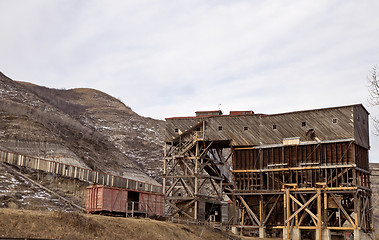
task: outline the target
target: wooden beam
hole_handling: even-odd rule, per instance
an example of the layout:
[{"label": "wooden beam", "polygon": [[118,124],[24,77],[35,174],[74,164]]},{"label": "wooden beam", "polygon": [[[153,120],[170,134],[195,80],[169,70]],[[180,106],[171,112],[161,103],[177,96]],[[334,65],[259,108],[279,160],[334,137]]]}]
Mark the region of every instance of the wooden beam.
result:
[{"label": "wooden beam", "polygon": [[317,193],[303,205],[295,198],[290,194],[289,195],[295,202],[301,206],[298,210],[289,217],[285,222],[286,223],[287,223],[301,211],[304,210],[308,212],[311,216],[313,218],[316,220],[317,220],[317,216],[314,215],[310,210],[306,208],[312,201],[318,197],[320,193],[319,192]]},{"label": "wooden beam", "polygon": [[177,210],[171,214],[169,215],[172,216],[176,214],[176,213],[181,212],[185,215],[191,219],[193,219],[193,217],[184,211],[186,209],[197,200],[195,199],[191,201],[182,207],[180,208],[173,204],[169,202],[167,203],[173,208]]},{"label": "wooden beam", "polygon": [[166,192],[166,196],[169,195],[176,185],[180,180],[180,178],[178,178],[169,188]]},{"label": "wooden beam", "polygon": [[259,226],[260,224],[259,219],[257,217],[254,213],[250,208],[243,198],[240,196],[238,196],[238,197],[243,205],[244,205],[248,213],[251,214],[251,215],[254,219]]},{"label": "wooden beam", "polygon": [[336,198],[334,195],[335,194],[330,194],[332,197],[334,201],[340,209],[341,209],[345,216],[352,225],[352,226],[356,228],[357,226],[346,211]]},{"label": "wooden beam", "polygon": [[187,193],[188,194],[192,196],[193,197],[195,197],[194,194],[193,188],[192,190],[183,179],[184,178],[179,178],[182,183],[183,186]]},{"label": "wooden beam", "polygon": [[[301,194],[299,194],[300,197],[305,204],[306,201],[303,195]],[[314,223],[316,227],[317,223],[315,219],[316,218],[312,218],[311,216],[311,218]],[[307,212],[305,211],[304,210],[302,217],[305,217]],[[314,203],[313,201],[309,206],[310,206],[311,208]],[[300,221],[299,226],[301,223]],[[303,220],[302,218],[301,222]]]},{"label": "wooden beam", "polygon": [[263,225],[265,225],[267,221],[271,215],[274,209],[279,201],[279,200],[281,196],[282,195],[279,195],[276,200],[273,206],[270,210],[262,224]]},{"label": "wooden beam", "polygon": [[209,149],[212,145],[213,144],[213,140],[201,153],[199,156],[199,159],[203,158],[205,154]]},{"label": "wooden beam", "polygon": [[321,189],[317,189],[317,221],[317,230],[319,234],[318,233],[319,239],[317,240],[322,240],[322,214],[321,216],[322,208],[321,193]]},{"label": "wooden beam", "polygon": [[[317,219],[316,215],[314,215],[305,205],[305,209],[303,209],[311,215],[312,218],[316,220]],[[303,204],[290,194],[289,196],[290,196],[292,200],[302,207],[303,206],[304,206]]]},{"label": "wooden beam", "polygon": [[[290,189],[286,188],[286,193],[285,197],[286,201],[285,200],[286,209],[285,207],[286,211],[286,217],[288,218],[290,215],[290,200],[289,202],[290,196],[289,190]],[[290,222],[288,221],[284,222],[286,223],[286,227],[287,239],[290,239]]]}]

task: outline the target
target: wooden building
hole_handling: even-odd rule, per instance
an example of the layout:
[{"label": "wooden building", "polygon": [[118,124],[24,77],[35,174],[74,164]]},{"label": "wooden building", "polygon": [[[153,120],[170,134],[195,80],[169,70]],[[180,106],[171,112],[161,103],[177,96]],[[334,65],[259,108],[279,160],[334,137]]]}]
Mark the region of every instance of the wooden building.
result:
[{"label": "wooden building", "polygon": [[[190,218],[199,219],[201,209],[199,204],[205,201],[217,201],[221,203],[225,193],[233,202],[233,210],[228,222],[232,225],[234,230],[246,234],[259,235],[260,237],[282,235],[284,239],[300,239],[307,236],[318,239],[331,239],[331,235],[342,234],[347,231],[353,232],[355,239],[364,239],[372,230],[371,192],[368,153],[369,148],[368,113],[361,104],[355,105],[270,115],[256,114],[252,111],[234,111],[229,115],[222,115],[221,111],[197,112],[196,117],[178,117],[166,119],[165,143],[165,164],[164,187],[166,202],[169,206],[168,214],[174,215],[179,213]],[[207,180],[212,187],[211,191],[201,191]]]}]

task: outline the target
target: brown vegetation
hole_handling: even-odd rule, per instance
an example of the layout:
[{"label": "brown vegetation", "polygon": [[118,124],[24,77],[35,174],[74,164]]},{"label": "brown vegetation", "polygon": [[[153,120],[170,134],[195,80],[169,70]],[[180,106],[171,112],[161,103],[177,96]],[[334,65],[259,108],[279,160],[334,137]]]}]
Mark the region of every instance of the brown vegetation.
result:
[{"label": "brown vegetation", "polygon": [[0,237],[17,238],[33,238],[56,239],[122,239],[145,240],[191,239],[198,240],[202,239],[217,240],[228,239],[227,234],[210,228],[196,225],[187,225],[177,224],[147,219],[120,218],[64,212],[42,212],[26,210],[22,210],[0,209]]}]

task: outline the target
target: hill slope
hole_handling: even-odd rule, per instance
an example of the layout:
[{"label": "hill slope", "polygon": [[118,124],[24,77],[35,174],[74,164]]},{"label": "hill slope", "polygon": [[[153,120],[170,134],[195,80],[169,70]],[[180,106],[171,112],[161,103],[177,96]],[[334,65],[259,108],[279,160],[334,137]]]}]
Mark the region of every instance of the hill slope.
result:
[{"label": "hill slope", "polygon": [[[106,172],[156,184],[155,180],[146,174],[144,168],[145,160],[151,157],[143,155],[148,152],[158,160],[160,156],[161,147],[159,132],[161,121],[143,118],[135,113],[118,100],[97,90],[87,89],[60,90],[47,88],[28,83],[14,81],[0,73],[0,148],[24,154],[63,162]],[[158,179],[159,174],[150,174]],[[151,151],[150,146],[153,146],[154,151]]]}]

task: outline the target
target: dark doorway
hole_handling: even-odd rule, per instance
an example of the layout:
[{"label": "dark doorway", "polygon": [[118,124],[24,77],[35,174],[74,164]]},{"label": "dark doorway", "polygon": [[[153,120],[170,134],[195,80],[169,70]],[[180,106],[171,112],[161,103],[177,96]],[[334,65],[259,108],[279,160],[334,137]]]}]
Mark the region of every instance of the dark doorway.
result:
[{"label": "dark doorway", "polygon": [[129,191],[128,194],[128,202],[139,202],[139,197],[140,193],[138,192],[133,191]]},{"label": "dark doorway", "polygon": [[219,204],[209,203],[211,202],[206,202],[205,207],[205,216],[207,221],[210,221],[221,222],[221,207]]}]

